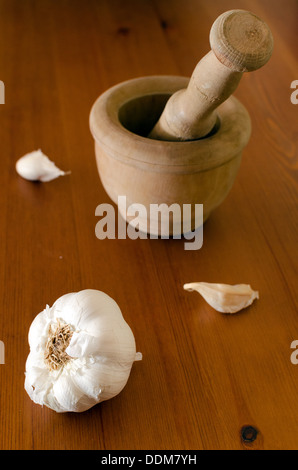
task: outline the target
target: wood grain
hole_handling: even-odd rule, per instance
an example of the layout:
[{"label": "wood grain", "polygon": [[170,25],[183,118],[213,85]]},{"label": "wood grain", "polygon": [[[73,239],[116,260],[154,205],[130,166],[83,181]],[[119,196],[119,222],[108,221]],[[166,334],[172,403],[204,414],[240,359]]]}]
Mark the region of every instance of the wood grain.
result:
[{"label": "wood grain", "polygon": [[[209,49],[208,35],[212,23],[219,14],[236,6],[231,0],[208,2],[189,0],[183,2],[162,0],[99,0],[62,0],[58,2],[47,0],[0,0],[0,78],[5,84],[5,104],[0,106],[0,137],[1,145],[0,176],[0,339],[5,343],[5,364],[0,366],[0,449],[268,449],[298,449],[298,367],[290,362],[290,343],[298,337],[297,302],[297,107],[290,102],[290,83],[297,78],[297,2],[293,0],[239,0],[236,7],[252,11],[268,23],[275,40],[273,56],[267,65],[257,72],[245,75],[235,95],[247,107],[252,119],[253,132],[232,192],[205,224],[203,248],[195,252],[184,251],[183,240],[98,240],[95,235],[95,209],[98,204],[110,201],[99,180],[95,161],[93,140],[88,127],[89,112],[95,99],[110,86],[130,78],[159,74],[175,74],[190,76],[196,63]],[[102,289],[117,301],[136,338],[137,349],[143,353],[143,361],[134,365],[128,384],[120,395],[82,414],[60,414],[32,403],[24,390],[24,372],[28,348],[27,333],[34,316],[63,294],[85,288]],[[212,310],[198,294],[184,291],[183,284],[192,281],[247,283],[260,292],[260,299],[239,315],[227,316]],[[22,155],[40,147],[60,168],[72,171],[71,175],[45,184],[34,184],[21,179],[15,172],[15,162]],[[260,431],[252,445],[241,441],[241,430],[247,424]]]}]

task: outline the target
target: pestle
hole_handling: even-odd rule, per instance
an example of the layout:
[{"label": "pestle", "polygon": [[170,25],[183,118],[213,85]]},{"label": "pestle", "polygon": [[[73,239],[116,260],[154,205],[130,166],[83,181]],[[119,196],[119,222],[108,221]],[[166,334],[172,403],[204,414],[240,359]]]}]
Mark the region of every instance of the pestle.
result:
[{"label": "pestle", "polygon": [[243,73],[256,70],[261,67],[270,59],[273,48],[273,40],[271,32],[267,24],[253,13],[243,10],[230,10],[219,16],[212,25],[210,32],[210,41],[211,51],[204,56],[196,66],[187,87],[174,93],[168,101],[157,123],[148,136],[151,139],[171,141],[184,141],[202,138],[212,133],[218,124],[217,107],[227,99],[236,89]]},{"label": "pestle", "polygon": [[[90,114],[90,129],[94,138],[97,167],[102,185],[113,202],[118,205],[119,214],[137,232],[157,236],[180,235],[196,231],[225,199],[233,185],[241,163],[242,153],[250,139],[251,131],[251,119],[245,107],[233,94],[243,73],[258,69],[268,61],[272,53],[273,41],[271,33],[267,25],[252,13],[241,10],[231,10],[219,16],[212,26],[210,34],[211,51],[198,63],[191,78],[170,75],[139,77],[115,85],[100,95],[93,105]],[[197,204],[203,204],[203,221],[196,217]],[[163,213],[153,212],[153,207],[158,207]],[[149,133],[150,128],[154,128],[149,138],[143,136]],[[124,195],[125,205],[118,199]],[[177,213],[170,208],[179,206]],[[136,209],[138,216],[132,211]]]}]

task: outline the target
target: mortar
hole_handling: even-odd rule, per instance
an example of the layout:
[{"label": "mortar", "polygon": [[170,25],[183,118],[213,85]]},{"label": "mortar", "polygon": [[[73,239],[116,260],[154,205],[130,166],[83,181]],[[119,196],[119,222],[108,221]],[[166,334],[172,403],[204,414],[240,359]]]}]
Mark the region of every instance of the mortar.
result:
[{"label": "mortar", "polygon": [[[196,132],[203,127],[205,134],[199,138],[184,139],[182,135],[186,128],[184,121],[181,125],[180,133],[177,137],[177,118],[184,117],[187,113],[180,108],[173,118],[176,135],[171,135],[168,128],[164,137],[163,131],[152,133],[155,123],[161,123],[167,109],[173,114],[173,97],[176,101],[184,93],[181,100],[191,114],[190,103],[194,102],[196,119],[200,106],[198,94],[197,77],[202,78],[202,65],[209,77],[208,63],[214,71],[214,59],[206,56],[208,60],[199,62],[191,78],[176,76],[148,76],[125,81],[107,90],[95,101],[90,114],[90,129],[94,139],[96,159],[99,174],[103,187],[113,202],[117,204],[119,196],[126,196],[127,206],[134,204],[142,204],[146,209],[146,217],[139,213],[137,222],[139,231],[156,235],[163,235],[169,231],[169,227],[163,227],[160,220],[156,226],[150,218],[150,205],[155,204],[179,204],[182,213],[184,204],[191,204],[192,210],[189,221],[183,220],[184,224],[193,230],[197,229],[194,209],[196,204],[203,204],[203,221],[207,220],[213,210],[223,202],[233,185],[240,165],[242,152],[249,140],[251,131],[251,122],[247,109],[230,93],[237,85],[242,74],[240,70],[220,64],[224,71],[223,87],[217,93],[218,97],[214,99],[214,92],[208,106],[200,115],[195,127]],[[175,224],[170,212],[170,234],[182,234],[184,230],[182,220]],[[118,209],[124,219],[133,225],[135,216],[129,217],[120,205]],[[206,90],[211,87],[208,81],[201,107],[206,105]],[[261,66],[259,61],[251,70]],[[149,229],[153,225],[159,229]],[[216,75],[217,85],[219,71]],[[191,116],[192,123],[196,120]],[[166,124],[170,121],[168,116]]]}]

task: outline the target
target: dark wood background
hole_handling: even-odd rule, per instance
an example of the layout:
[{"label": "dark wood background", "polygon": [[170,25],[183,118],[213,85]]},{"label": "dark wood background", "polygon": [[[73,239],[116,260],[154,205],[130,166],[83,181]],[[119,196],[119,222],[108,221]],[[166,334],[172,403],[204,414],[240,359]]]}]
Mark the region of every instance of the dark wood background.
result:
[{"label": "dark wood background", "polygon": [[[5,105],[0,105],[0,339],[5,345],[5,364],[0,366],[0,449],[244,449],[298,449],[298,366],[291,362],[291,341],[298,339],[297,286],[297,106],[291,103],[291,82],[298,78],[297,55],[298,6],[297,0],[237,0],[237,7],[253,11],[268,23],[274,35],[275,47],[271,61],[259,71],[244,76],[236,94],[251,114],[253,130],[233,190],[204,226],[204,245],[199,251],[184,251],[183,240],[98,240],[95,235],[95,209],[99,203],[111,202],[102,187],[97,172],[88,120],[92,103],[106,89],[124,80],[145,75],[168,74],[190,76],[196,63],[209,49],[209,29],[218,15],[236,6],[232,0],[126,0],[60,0],[0,0],[0,78],[5,84]],[[127,385],[120,395],[81,414],[59,414],[31,402],[24,389],[24,373],[28,347],[28,329],[35,315],[62,295],[87,288],[103,290],[117,301],[136,338],[137,350],[143,352],[143,361],[135,363]],[[185,292],[182,284],[193,281],[247,283],[260,292],[260,299],[239,315],[229,316],[215,312],[198,294]],[[60,167],[73,173],[48,183],[36,184],[24,180],[15,172],[15,163],[19,157],[39,147]],[[257,438],[250,446],[241,441],[241,427],[252,425],[258,430]]]}]

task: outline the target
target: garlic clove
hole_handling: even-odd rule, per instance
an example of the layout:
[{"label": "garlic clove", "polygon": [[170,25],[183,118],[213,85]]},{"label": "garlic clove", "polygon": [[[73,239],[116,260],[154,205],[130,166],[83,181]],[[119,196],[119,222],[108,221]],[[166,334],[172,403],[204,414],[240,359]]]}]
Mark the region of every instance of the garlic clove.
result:
[{"label": "garlic clove", "polygon": [[58,402],[62,412],[68,410],[66,411],[71,411],[76,412],[78,409],[78,404],[84,393],[81,389],[76,386],[73,381],[71,376],[60,375],[53,385],[52,390],[53,388],[53,394]]},{"label": "garlic clove", "polygon": [[30,370],[30,377],[25,373],[25,382],[24,387],[29,396],[34,402],[42,405],[46,396],[48,387],[48,374],[46,370],[43,365],[43,361],[41,357],[38,353],[31,351],[27,358],[26,363],[26,370]]},{"label": "garlic clove", "polygon": [[[101,355],[107,355],[115,361],[122,361],[124,356],[130,362],[135,361],[136,354],[134,337],[130,327],[126,324],[122,324],[121,332],[117,333],[114,326],[109,335],[106,334],[107,332],[103,330],[101,334],[91,335],[85,331],[77,331],[73,333],[70,343],[65,352],[70,356],[75,358],[79,358],[96,354]],[[128,344],[131,346],[128,348]]]},{"label": "garlic clove", "polygon": [[69,293],[63,295],[55,301],[51,309],[50,308],[51,322],[60,318],[66,323],[71,324],[78,324],[81,318],[82,310],[78,305],[77,299],[77,295],[74,295],[74,293]]},{"label": "garlic clove", "polygon": [[69,172],[65,172],[60,169],[39,149],[25,155],[19,159],[16,163],[16,170],[19,175],[25,179],[32,181],[48,182],[59,177],[71,173]]},{"label": "garlic clove", "polygon": [[108,320],[109,324],[111,320],[111,312],[113,312],[113,322],[118,323],[122,318],[122,314],[120,309],[116,302],[103,292],[101,295],[101,316],[98,315],[98,308],[96,295],[96,291],[88,289],[81,291],[77,294],[76,299],[78,305],[81,309],[81,318],[78,323],[78,327],[84,324],[84,330],[95,336],[102,336],[103,326]]},{"label": "garlic clove", "polygon": [[42,312],[37,316],[36,316],[31,324],[28,335],[28,339],[32,350],[38,350],[39,347],[40,349],[40,338],[45,336],[48,331],[49,327],[50,319],[47,318],[46,308],[43,312]]},{"label": "garlic clove", "polygon": [[99,401],[103,386],[100,382],[99,376],[101,373],[101,369],[102,367],[100,363],[95,363],[90,367],[85,369],[83,374],[80,373],[80,370],[73,374],[72,379],[74,384],[83,391],[85,395],[86,395]]},{"label": "garlic clove", "polygon": [[259,298],[259,292],[251,289],[250,285],[242,284],[233,285],[216,283],[195,282],[193,283],[184,284],[183,288],[188,291],[197,291],[206,301],[206,302],[216,310],[223,313],[235,313],[251,305],[254,300]]},{"label": "garlic clove", "polygon": [[80,331],[78,332],[74,332],[71,339],[70,343],[66,350],[66,352],[69,356],[77,358],[78,357],[85,357],[83,356],[94,354],[101,351],[100,345],[97,337],[92,336],[84,331]]}]

